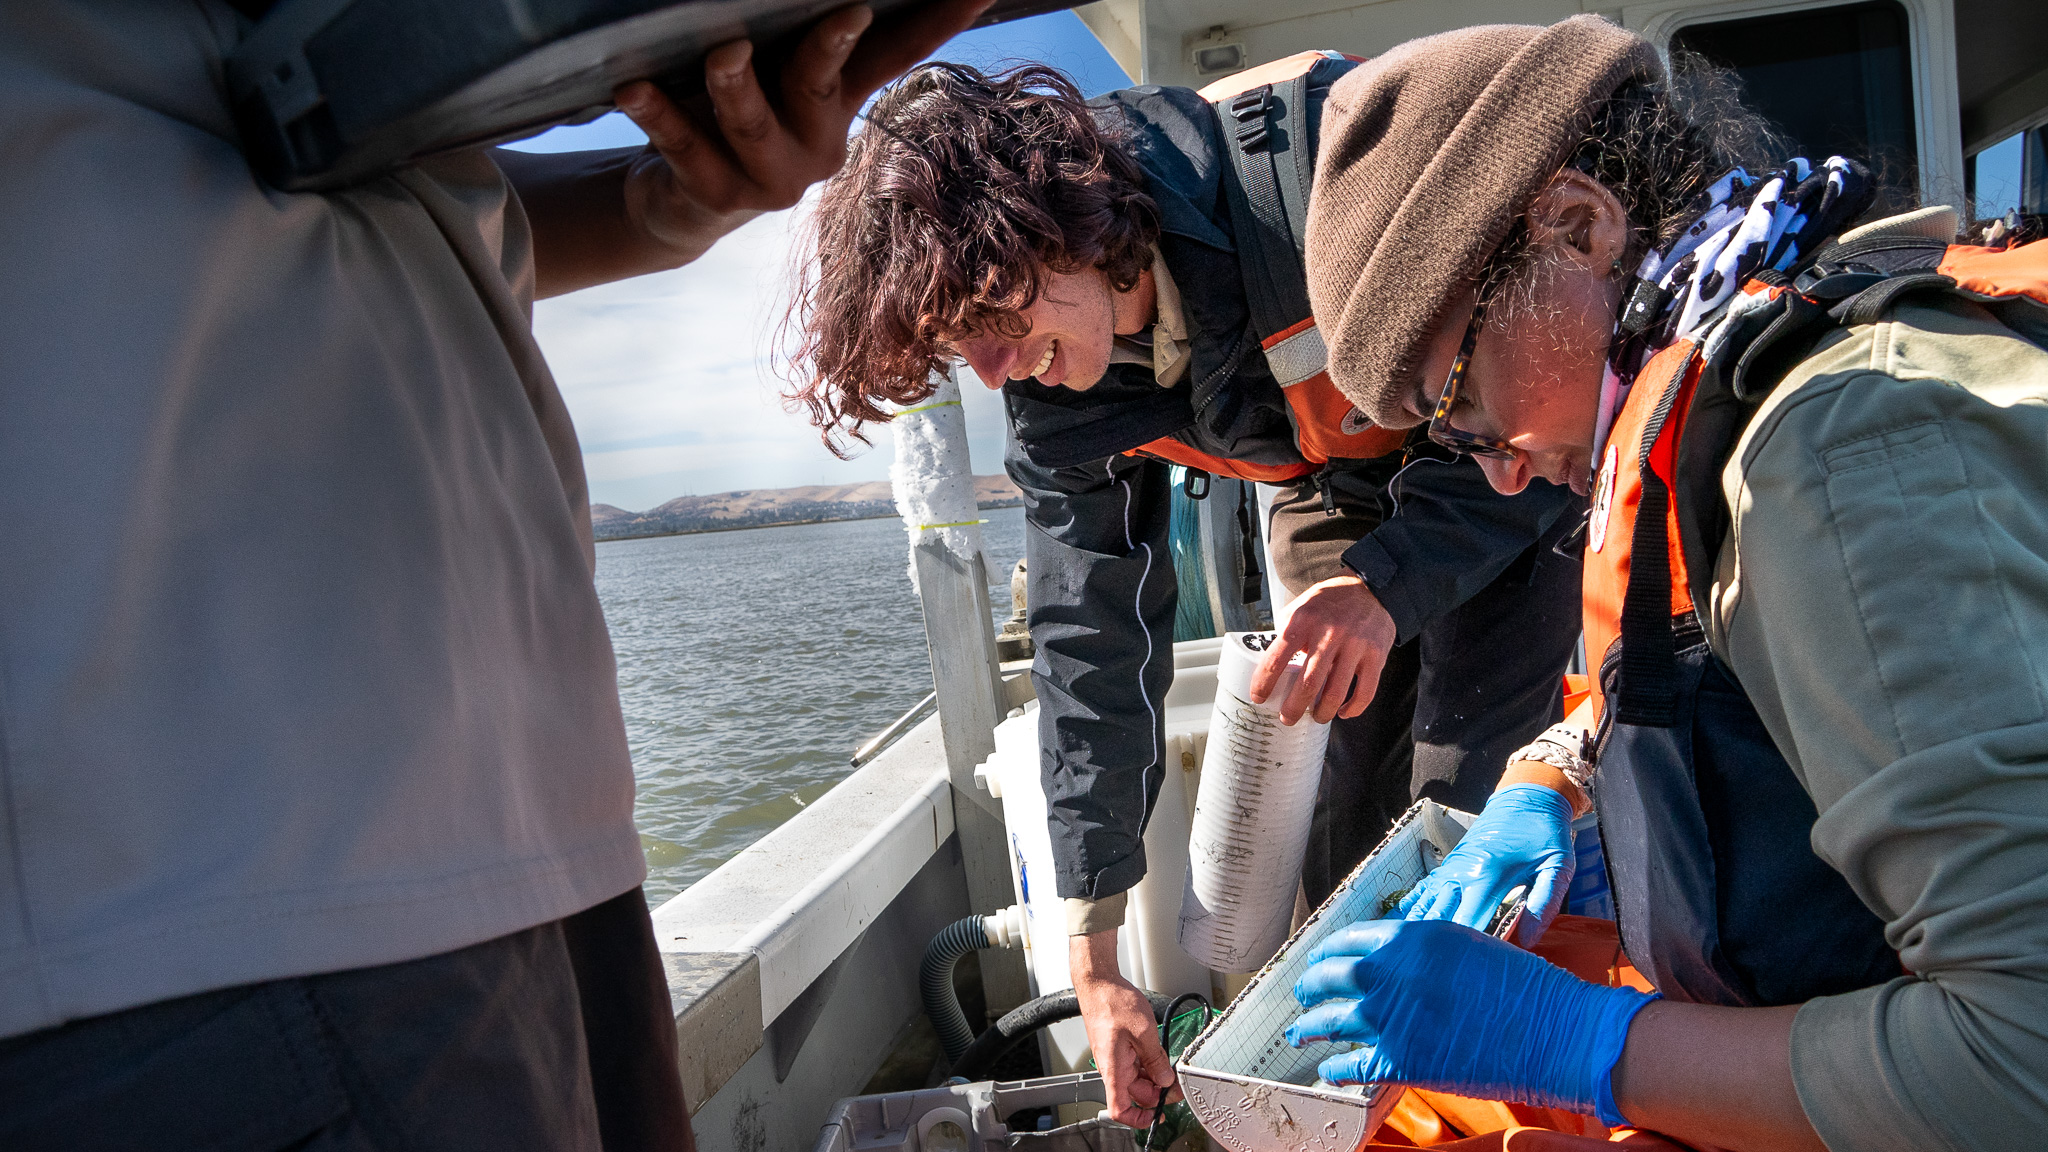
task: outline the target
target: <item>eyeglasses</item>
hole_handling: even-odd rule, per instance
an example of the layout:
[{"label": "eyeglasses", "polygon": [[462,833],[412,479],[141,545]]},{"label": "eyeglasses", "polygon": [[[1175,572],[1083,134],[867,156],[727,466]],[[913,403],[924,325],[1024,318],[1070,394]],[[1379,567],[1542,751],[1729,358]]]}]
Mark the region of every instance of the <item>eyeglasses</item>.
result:
[{"label": "eyeglasses", "polygon": [[1482,299],[1476,303],[1461,345],[1429,422],[1427,434],[1431,441],[1457,454],[1500,459],[1511,459],[1515,452],[1506,442],[1457,429],[1449,423],[1449,416],[1457,404],[1459,391],[1467,371],[1486,314],[1486,301]]}]

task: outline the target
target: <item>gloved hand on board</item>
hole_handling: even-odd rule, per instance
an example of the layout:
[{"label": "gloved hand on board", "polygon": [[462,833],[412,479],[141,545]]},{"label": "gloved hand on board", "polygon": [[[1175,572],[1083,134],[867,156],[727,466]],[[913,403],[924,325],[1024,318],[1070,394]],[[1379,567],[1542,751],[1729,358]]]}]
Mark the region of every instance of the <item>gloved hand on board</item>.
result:
[{"label": "gloved hand on board", "polygon": [[1336,931],[1310,952],[1310,966],[1295,985],[1295,997],[1308,1010],[1287,1029],[1286,1039],[1297,1047],[1320,1039],[1349,1041],[1371,1046],[1322,1060],[1319,1074],[1331,1083],[1390,1082],[1490,1099],[1514,1100],[1595,1114],[1610,1127],[1624,1123],[1613,1098],[1611,1076],[1636,1013],[1656,995],[1591,984],[1514,945],[1456,924],[1381,920],[1358,923]]},{"label": "gloved hand on board", "polygon": [[1407,920],[1449,920],[1484,932],[1507,894],[1520,884],[1530,887],[1517,940],[1529,945],[1539,938],[1560,909],[1573,877],[1575,852],[1570,804],[1557,791],[1539,784],[1516,784],[1495,793],[1451,854],[1399,902],[1396,911]]}]

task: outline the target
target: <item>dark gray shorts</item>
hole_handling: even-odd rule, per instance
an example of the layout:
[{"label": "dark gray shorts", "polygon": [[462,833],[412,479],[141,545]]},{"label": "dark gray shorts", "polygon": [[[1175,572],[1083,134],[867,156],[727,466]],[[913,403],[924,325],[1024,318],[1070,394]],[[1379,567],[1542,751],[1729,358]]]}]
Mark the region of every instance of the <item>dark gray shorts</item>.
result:
[{"label": "dark gray shorts", "polygon": [[637,889],[572,917],[442,955],[397,964],[225,989],[136,1008],[0,1041],[0,1148],[8,1152],[214,1149],[331,1152],[462,1150],[561,1152],[692,1149],[666,986],[643,897]]}]

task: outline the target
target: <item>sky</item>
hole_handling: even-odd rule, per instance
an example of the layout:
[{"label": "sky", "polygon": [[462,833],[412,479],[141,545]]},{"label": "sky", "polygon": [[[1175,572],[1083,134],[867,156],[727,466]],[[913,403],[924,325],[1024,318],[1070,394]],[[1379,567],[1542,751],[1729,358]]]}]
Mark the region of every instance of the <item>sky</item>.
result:
[{"label": "sky", "polygon": [[1980,219],[1988,219],[2019,207],[2022,190],[2022,168],[2024,132],[2009,137],[1977,153],[1973,159],[1976,166],[1976,197],[1975,214]]},{"label": "sky", "polygon": [[[763,216],[740,228],[691,265],[542,301],[535,306],[534,328],[577,425],[593,501],[640,512],[675,497],[735,490],[887,479],[892,447],[885,427],[870,432],[875,445],[847,461],[835,460],[801,416],[783,410],[768,353],[786,295],[806,198],[796,210]],[[1073,12],[1064,11],[963,34],[940,49],[933,58],[987,67],[1014,60],[1038,60],[1065,70],[1089,96],[1131,83]],[[989,475],[1002,471],[1003,416],[999,398],[967,373],[962,380],[974,471]],[[645,142],[641,132],[614,112],[588,125],[560,128],[511,146],[537,152],[608,148]]]}]

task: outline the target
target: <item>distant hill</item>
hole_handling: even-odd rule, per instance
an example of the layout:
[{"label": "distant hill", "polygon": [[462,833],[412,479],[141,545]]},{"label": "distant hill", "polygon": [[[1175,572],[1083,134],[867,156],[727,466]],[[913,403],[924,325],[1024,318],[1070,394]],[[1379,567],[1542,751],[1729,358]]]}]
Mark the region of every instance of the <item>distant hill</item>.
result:
[{"label": "distant hill", "polygon": [[[600,540],[887,516],[896,515],[890,484],[884,480],[859,484],[734,491],[702,496],[680,497],[638,514],[605,504],[591,505],[594,534]],[[976,503],[983,509],[1019,506],[1022,494],[1007,476],[975,476]]]}]

